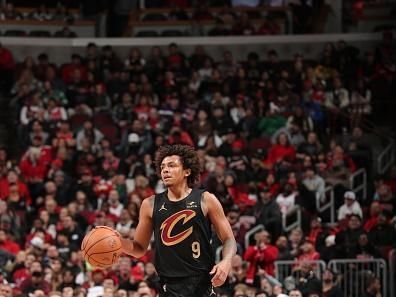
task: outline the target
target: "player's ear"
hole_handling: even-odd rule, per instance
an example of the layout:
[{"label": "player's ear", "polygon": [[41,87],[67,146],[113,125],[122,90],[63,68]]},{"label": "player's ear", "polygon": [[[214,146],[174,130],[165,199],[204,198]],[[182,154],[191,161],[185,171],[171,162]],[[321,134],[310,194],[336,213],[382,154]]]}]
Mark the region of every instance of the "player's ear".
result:
[{"label": "player's ear", "polygon": [[191,169],[186,169],[185,171],[185,175],[186,177],[190,175],[191,173]]}]

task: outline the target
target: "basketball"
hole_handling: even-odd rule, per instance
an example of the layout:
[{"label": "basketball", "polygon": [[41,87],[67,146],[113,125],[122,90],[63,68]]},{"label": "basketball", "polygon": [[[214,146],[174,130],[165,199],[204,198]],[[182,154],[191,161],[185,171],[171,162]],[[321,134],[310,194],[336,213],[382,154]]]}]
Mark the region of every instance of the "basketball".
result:
[{"label": "basketball", "polygon": [[122,252],[122,247],[120,238],[114,230],[106,226],[97,226],[88,233],[84,238],[81,245],[81,250],[85,261],[87,261],[91,266],[95,267],[106,268],[112,266],[118,259]]}]

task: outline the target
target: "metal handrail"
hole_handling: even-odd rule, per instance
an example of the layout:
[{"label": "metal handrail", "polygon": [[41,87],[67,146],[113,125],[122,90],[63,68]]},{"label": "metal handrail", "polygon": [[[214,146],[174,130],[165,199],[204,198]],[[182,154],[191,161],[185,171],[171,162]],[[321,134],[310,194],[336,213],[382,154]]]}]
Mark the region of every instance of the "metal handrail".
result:
[{"label": "metal handrail", "polygon": [[[334,271],[345,274],[343,278],[345,287],[343,287],[344,293],[344,297],[354,296],[358,296],[356,290],[357,289],[361,290],[365,287],[365,283],[366,279],[362,275],[359,280],[359,276],[355,273],[363,270],[363,268],[368,269],[377,277],[381,280],[381,287],[384,297],[389,297],[387,293],[388,292],[387,265],[385,260],[376,258],[374,259],[342,259],[332,260],[328,263],[328,267]],[[370,265],[376,265],[374,266],[368,266]]]},{"label": "metal handrail", "polygon": [[[291,213],[285,214],[282,215],[282,222],[283,230],[284,232],[288,232],[298,227],[301,227],[301,208],[298,206],[296,206],[294,210]],[[295,214],[295,212],[297,216],[296,220],[292,223],[288,225],[287,224],[287,219],[291,214]]]},{"label": "metal handrail", "polygon": [[[316,195],[316,208],[319,213],[323,212],[329,209],[330,209],[330,223],[333,224],[335,223],[335,211],[334,194],[334,190],[332,186],[327,186],[324,192],[317,192]],[[326,201],[328,196],[326,195],[329,191],[330,195],[330,199],[326,202],[328,203],[323,203],[321,202]]]},{"label": "metal handrail", "polygon": [[392,279],[394,276],[396,272],[396,249],[392,249],[389,253],[388,259],[389,271],[389,282],[390,286],[389,291],[390,289],[390,295],[388,296],[395,296],[396,292],[396,285],[394,279]]},{"label": "metal handrail", "polygon": [[[350,175],[349,180],[350,188],[353,192],[357,193],[361,191],[362,192],[361,199],[364,200],[367,198],[367,174],[365,169],[364,168],[360,168],[360,169],[356,171],[352,174]],[[362,179],[362,183],[355,185],[356,181],[355,180],[361,177]]]},{"label": "metal handrail", "polygon": [[245,250],[249,245],[250,237],[254,235],[256,233],[260,231],[265,230],[265,229],[264,225],[260,224],[246,232],[244,240],[245,246]]},{"label": "metal handrail", "polygon": [[378,155],[377,160],[377,170],[379,174],[384,174],[392,165],[395,160],[394,147],[394,142],[392,142]]}]

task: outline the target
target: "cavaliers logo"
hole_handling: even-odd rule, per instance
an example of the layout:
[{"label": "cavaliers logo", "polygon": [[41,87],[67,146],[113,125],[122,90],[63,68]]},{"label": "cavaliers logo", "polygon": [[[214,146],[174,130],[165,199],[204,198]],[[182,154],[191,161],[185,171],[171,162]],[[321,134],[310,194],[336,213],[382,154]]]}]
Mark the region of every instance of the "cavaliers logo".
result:
[{"label": "cavaliers logo", "polygon": [[167,218],[162,224],[160,228],[161,232],[161,238],[164,245],[168,246],[172,246],[177,244],[181,242],[187,238],[193,231],[193,227],[189,227],[189,228],[175,235],[171,235],[175,225],[180,221],[184,225],[189,221],[196,216],[196,212],[192,210],[187,209],[178,212]]}]

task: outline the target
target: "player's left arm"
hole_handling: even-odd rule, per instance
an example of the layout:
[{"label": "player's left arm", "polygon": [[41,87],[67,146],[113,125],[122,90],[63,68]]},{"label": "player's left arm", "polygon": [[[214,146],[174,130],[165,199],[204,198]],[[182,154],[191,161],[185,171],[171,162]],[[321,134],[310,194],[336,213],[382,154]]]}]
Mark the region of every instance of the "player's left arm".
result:
[{"label": "player's left arm", "polygon": [[231,261],[233,257],[236,253],[237,248],[235,239],[230,225],[225,215],[222,207],[218,199],[212,194],[208,192],[204,192],[203,197],[203,202],[202,207],[205,214],[209,218],[213,225],[217,234],[222,243],[223,249],[222,253],[223,259],[219,263],[215,265],[210,273],[213,275],[212,281],[213,287],[221,286],[225,281],[228,275],[231,268]]}]

